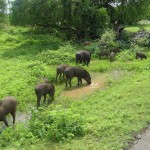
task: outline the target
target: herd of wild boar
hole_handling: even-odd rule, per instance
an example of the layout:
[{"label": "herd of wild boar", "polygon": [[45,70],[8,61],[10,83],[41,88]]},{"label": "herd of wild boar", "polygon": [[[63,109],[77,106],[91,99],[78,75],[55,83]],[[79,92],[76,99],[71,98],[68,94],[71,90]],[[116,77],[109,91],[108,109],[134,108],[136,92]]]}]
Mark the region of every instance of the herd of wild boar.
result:
[{"label": "herd of wild boar", "polygon": [[[88,71],[80,67],[71,66],[64,64],[60,64],[56,69],[56,81],[62,77],[63,77],[64,80],[66,80],[66,88],[68,85],[69,84],[71,88],[71,81],[73,77],[77,77],[78,81],[78,85],[81,84],[82,84],[82,79],[83,79],[89,84],[91,84],[91,77]],[[3,121],[7,127],[8,125],[8,123],[6,118],[7,114],[11,114],[13,118],[13,125],[15,122],[16,110],[17,106],[17,102],[16,98],[11,96],[8,96],[6,97],[0,101],[0,121]],[[44,81],[46,82],[37,85],[34,90],[37,98],[37,109],[40,105],[40,101],[43,95],[44,97],[44,103],[46,100],[46,95],[48,94],[52,100],[50,101],[49,99],[49,103],[53,101],[54,99],[55,92],[55,88],[53,84],[51,82],[47,81]],[[85,50],[81,50],[75,54],[76,61],[76,65],[79,63],[83,63],[88,66],[90,62],[91,58],[91,54],[89,51]],[[109,51],[100,51],[99,56],[100,60],[103,57],[108,57],[110,60],[111,63],[114,59],[116,54],[120,52],[120,50],[116,48],[117,49],[112,49]],[[142,58],[147,59],[147,57],[145,54],[138,52],[136,54],[136,59],[140,58],[141,60],[144,59]],[[86,45],[90,45],[90,42],[86,41],[84,44],[86,47]]]}]

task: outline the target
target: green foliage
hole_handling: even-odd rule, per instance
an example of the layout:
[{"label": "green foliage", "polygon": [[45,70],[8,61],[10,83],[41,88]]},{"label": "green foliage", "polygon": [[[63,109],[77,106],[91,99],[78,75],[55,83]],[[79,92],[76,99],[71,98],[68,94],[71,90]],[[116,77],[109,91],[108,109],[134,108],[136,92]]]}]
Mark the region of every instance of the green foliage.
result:
[{"label": "green foliage", "polygon": [[[94,61],[90,66],[90,71],[95,72],[104,72],[108,70],[109,69],[110,63],[109,63],[107,59],[107,61],[105,60],[100,60],[102,61],[98,60],[96,61]],[[99,63],[100,62],[102,63]]]},{"label": "green foliage", "polygon": [[6,1],[4,0],[0,0],[0,25],[1,27],[1,23],[4,22],[5,18],[5,14],[6,6]]},{"label": "green foliage", "polygon": [[89,31],[92,36],[93,33],[93,37],[96,36],[94,37],[99,37],[101,34],[102,36],[102,34],[107,27],[108,27],[110,19],[105,8],[101,8],[97,10],[94,15],[95,19],[96,20],[91,20],[91,24],[92,23],[91,27]]},{"label": "green foliage", "polygon": [[[26,141],[28,141],[28,144],[32,144],[32,139],[33,141],[36,140],[32,133],[33,132],[30,132],[28,128],[23,124],[20,124],[15,127],[11,127],[6,129],[1,133],[0,140],[0,144],[1,148],[3,148],[13,144],[15,141],[16,143],[16,144],[19,148],[19,146],[23,146]],[[17,141],[19,142],[16,142]]]},{"label": "green foliage", "polygon": [[99,45],[100,49],[103,49],[101,50],[106,49],[116,48],[118,45],[117,41],[116,43],[115,40],[116,36],[114,31],[112,30],[106,30],[108,31],[104,31],[106,32],[102,35],[100,40],[99,41]]},{"label": "green foliage", "polygon": [[[148,17],[146,16],[149,12],[150,1],[148,0],[144,1],[144,2],[141,0],[137,2],[135,1],[127,1],[129,2],[122,1],[120,6],[118,6],[116,12],[117,10],[117,14],[118,14],[116,19],[123,23],[124,24],[134,24],[142,19],[146,19]],[[128,4],[125,4],[126,3]]]},{"label": "green foliage", "polygon": [[44,63],[51,65],[57,65],[63,63],[70,63],[75,61],[75,55],[68,52],[64,52],[60,50],[61,51],[52,51],[42,52],[40,55],[40,59],[38,60],[40,60]]},{"label": "green foliage", "polygon": [[[102,76],[106,87],[98,89],[90,95],[85,94],[83,98],[75,99],[71,99],[61,95],[62,91],[64,91],[64,84],[55,83],[55,73],[56,65],[60,63],[67,63],[70,65],[75,64],[74,59],[74,54],[78,48],[55,37],[49,35],[34,34],[24,29],[19,28],[15,30],[14,28],[9,29],[5,28],[5,32],[1,31],[0,42],[2,43],[0,46],[0,82],[1,88],[0,93],[1,99],[7,95],[12,95],[16,97],[19,103],[18,107],[18,111],[31,111],[31,120],[30,120],[24,124],[16,122],[15,126],[3,130],[0,136],[0,147],[7,149],[20,149],[21,146],[24,149],[30,148],[31,149],[70,149],[74,147],[77,149],[122,149],[127,146],[127,142],[133,139],[132,132],[138,132],[149,124],[150,120],[149,101],[150,97],[149,92],[149,84],[150,80],[149,75],[150,68],[149,49],[142,48],[135,45],[129,49],[125,49],[120,53],[118,55],[115,62],[111,63],[107,60],[101,60],[95,59],[93,55],[89,66],[81,66],[89,71],[92,77],[92,84],[88,86],[92,89],[97,85],[94,82],[94,76],[96,71],[98,76]],[[36,107],[36,97],[34,91],[34,87],[37,83],[42,82],[46,78],[47,78],[54,83],[56,89],[55,102],[48,107],[44,107],[41,100],[41,107],[38,111],[33,109]],[[148,55],[148,59],[144,60],[135,60],[135,53],[139,48]],[[98,43],[95,41],[92,45],[86,46],[89,51],[94,52],[97,47]],[[69,90],[71,91],[77,88],[76,87]],[[114,79],[117,75],[118,80]],[[111,71],[115,69],[115,73]],[[99,72],[104,72],[101,74],[97,73]],[[81,86],[81,90],[85,86]]]},{"label": "green foliage", "polygon": [[98,42],[96,41],[91,41],[93,42],[89,45],[83,46],[83,49],[88,50],[92,55],[92,57],[96,57],[95,53],[96,55],[98,51],[99,52]]},{"label": "green foliage", "polygon": [[32,132],[34,136],[36,136],[40,138],[44,138],[56,141],[61,141],[67,139],[71,139],[77,136],[83,136],[85,133],[85,123],[83,117],[82,117],[78,114],[74,114],[74,112],[68,109],[69,110],[64,110],[60,107],[58,107],[57,110],[53,110],[44,112],[34,112],[32,115],[31,122],[30,120],[29,126],[30,132]]},{"label": "green foliage", "polygon": [[119,61],[128,62],[126,61],[131,61],[135,59],[135,55],[134,57],[135,53],[134,53],[130,50],[125,50],[121,52],[117,57]]},{"label": "green foliage", "polygon": [[[65,32],[68,38],[75,39],[80,39],[86,36],[89,36],[94,38],[99,36],[108,25],[110,20],[106,9],[104,8],[99,8],[98,9],[96,5],[91,5],[91,1],[90,0],[75,2],[71,2],[71,0],[64,1],[60,0],[54,1],[56,0],[46,0],[42,2],[39,0],[33,0],[29,1],[23,0],[24,1],[16,0],[13,3],[12,9],[11,20],[12,24],[17,25],[29,26],[33,29],[41,29],[44,31],[50,31],[56,33],[55,31],[61,30],[61,32]],[[24,19],[23,20],[20,18],[24,17]]]}]

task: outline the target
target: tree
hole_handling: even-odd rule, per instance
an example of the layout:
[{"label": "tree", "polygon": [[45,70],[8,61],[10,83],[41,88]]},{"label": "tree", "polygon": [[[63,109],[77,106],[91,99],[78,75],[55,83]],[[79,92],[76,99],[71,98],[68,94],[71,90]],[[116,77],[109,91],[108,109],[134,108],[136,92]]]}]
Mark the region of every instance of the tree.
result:
[{"label": "tree", "polygon": [[0,22],[3,22],[5,18],[5,14],[6,6],[6,1],[4,0],[0,0]]},{"label": "tree", "polygon": [[126,1],[124,2],[123,0],[122,3],[117,7],[116,11],[117,9],[117,17],[119,21],[120,22],[126,24],[133,24],[141,20],[142,19],[148,19],[147,16],[147,15],[150,10],[149,11],[150,4],[150,0],[129,0],[128,2]]},{"label": "tree", "polygon": [[14,0],[12,9],[11,22],[15,25],[25,25],[29,26],[33,28],[39,28],[43,30],[48,30],[59,29],[67,34],[68,38],[73,37],[79,39],[89,36],[95,38],[101,35],[104,29],[108,27],[109,22],[113,23],[116,19],[121,23],[132,23],[136,22],[145,17],[148,10],[148,6],[150,6],[150,0]]}]

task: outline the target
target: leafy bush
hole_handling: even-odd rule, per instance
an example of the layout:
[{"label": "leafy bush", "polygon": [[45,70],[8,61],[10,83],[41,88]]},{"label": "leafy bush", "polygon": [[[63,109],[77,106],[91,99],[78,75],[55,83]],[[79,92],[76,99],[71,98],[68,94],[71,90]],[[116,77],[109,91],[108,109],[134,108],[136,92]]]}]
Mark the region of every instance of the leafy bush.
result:
[{"label": "leafy bush", "polygon": [[92,13],[96,16],[92,18],[95,18],[94,23],[93,22],[91,28],[90,31],[91,29],[90,33],[93,29],[93,34],[97,36],[97,37],[101,36],[105,29],[107,28],[110,21],[110,18],[108,14],[106,9],[105,8],[101,8],[97,10],[96,9],[95,13],[96,14]]},{"label": "leafy bush", "polygon": [[[7,128],[4,130],[3,131],[1,134],[0,139],[0,147],[3,148],[1,147],[6,147],[15,143],[15,144],[19,144],[18,146],[24,145],[23,144],[26,140],[31,139],[29,140],[30,142],[28,143],[29,145],[31,141],[34,140],[35,138],[32,133],[33,132],[29,132],[29,129],[24,126],[26,125],[21,124],[19,125],[18,125],[15,127],[11,127]],[[18,143],[15,142],[19,141],[18,142]]]},{"label": "leafy bush", "polygon": [[122,51],[122,52],[118,54],[117,59],[120,61],[127,62],[125,61],[130,61],[135,59],[134,54],[131,50],[126,50]]},{"label": "leafy bush", "polygon": [[116,35],[114,31],[112,30],[106,30],[105,32],[101,37],[101,38],[98,43],[99,44],[99,48],[102,49],[109,49],[107,50],[118,47],[118,44],[115,40]]},{"label": "leafy bush", "polygon": [[[130,46],[130,42],[133,36],[133,33],[126,30],[122,33],[121,40],[122,41],[127,44],[125,45],[127,46]],[[128,47],[124,47],[126,48]]]},{"label": "leafy bush", "polygon": [[100,61],[101,63],[96,62],[90,65],[90,66],[89,70],[93,72],[104,72],[108,70],[109,68],[110,62],[105,60],[102,60]]},{"label": "leafy bush", "polygon": [[75,61],[75,57],[74,54],[73,54],[66,52],[61,52],[60,50],[58,51],[54,51],[48,50],[50,51],[43,52],[36,56],[40,59],[38,60],[43,61],[41,62],[45,63],[49,65],[56,65],[64,63],[70,63]]},{"label": "leafy bush", "polygon": [[86,130],[85,127],[85,123],[83,119],[80,115],[75,113],[68,109],[69,110],[65,110],[58,108],[58,110],[55,110],[43,112],[34,112],[31,119],[29,126],[30,130],[33,134],[33,135],[38,137],[40,138],[44,138],[56,141],[61,141],[68,138],[73,138],[76,136],[82,136],[84,135]]},{"label": "leafy bush", "polygon": [[83,49],[88,50],[93,56],[93,53],[96,57],[95,53],[96,55],[99,51],[99,49],[97,41],[96,42],[94,41],[92,42],[91,43],[91,44],[83,47]]}]

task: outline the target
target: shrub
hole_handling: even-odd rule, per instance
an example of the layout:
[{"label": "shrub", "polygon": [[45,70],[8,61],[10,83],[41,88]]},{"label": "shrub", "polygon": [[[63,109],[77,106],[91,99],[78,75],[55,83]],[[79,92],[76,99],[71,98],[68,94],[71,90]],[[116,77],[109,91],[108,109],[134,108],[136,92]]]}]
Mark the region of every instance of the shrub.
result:
[{"label": "shrub", "polygon": [[52,51],[51,50],[43,52],[37,56],[41,62],[45,63],[49,65],[56,65],[64,63],[67,63],[74,62],[75,57],[74,54],[69,53],[67,52],[63,52],[59,50],[60,51]]},{"label": "shrub", "polygon": [[121,46],[123,45],[120,45],[121,48],[127,48],[128,47],[129,49],[131,38],[132,40],[133,34],[133,33],[126,30],[122,33],[120,44],[122,44],[123,42],[124,47]]},{"label": "shrub", "polygon": [[134,54],[131,50],[124,50],[126,51],[122,51],[122,52],[118,54],[117,59],[120,61],[127,62],[125,61],[130,61],[135,59]]},{"label": "shrub", "polygon": [[112,30],[109,30],[105,31],[105,32],[101,37],[101,38],[98,43],[99,43],[99,48],[102,49],[109,49],[107,50],[118,47],[118,44],[115,40],[116,35],[114,31]]},{"label": "shrub", "polygon": [[69,110],[63,110],[59,108],[58,109],[60,110],[55,110],[43,112],[34,112],[30,122],[29,127],[34,136],[36,136],[40,138],[44,138],[56,141],[60,141],[70,138],[68,139],[73,138],[76,136],[82,136],[84,135],[86,130],[85,127],[85,123],[82,117],[78,114],[76,114],[72,111],[68,109]]},{"label": "shrub", "polygon": [[[15,143],[15,145],[18,140],[19,142],[18,141],[19,145],[20,147],[25,141],[26,140],[31,139],[28,141],[32,142],[30,141],[35,139],[35,138],[32,133],[33,132],[29,132],[29,129],[24,126],[26,125],[20,124],[15,127],[17,128],[11,127],[7,128],[4,130],[3,131],[1,134],[0,139],[0,147],[3,148],[1,147],[6,147]],[[28,144],[30,144],[29,142]]]},{"label": "shrub", "polygon": [[99,48],[97,42],[92,42],[91,44],[83,47],[83,49],[88,50],[90,52],[92,53],[90,54],[97,54],[98,51],[99,53]]}]

